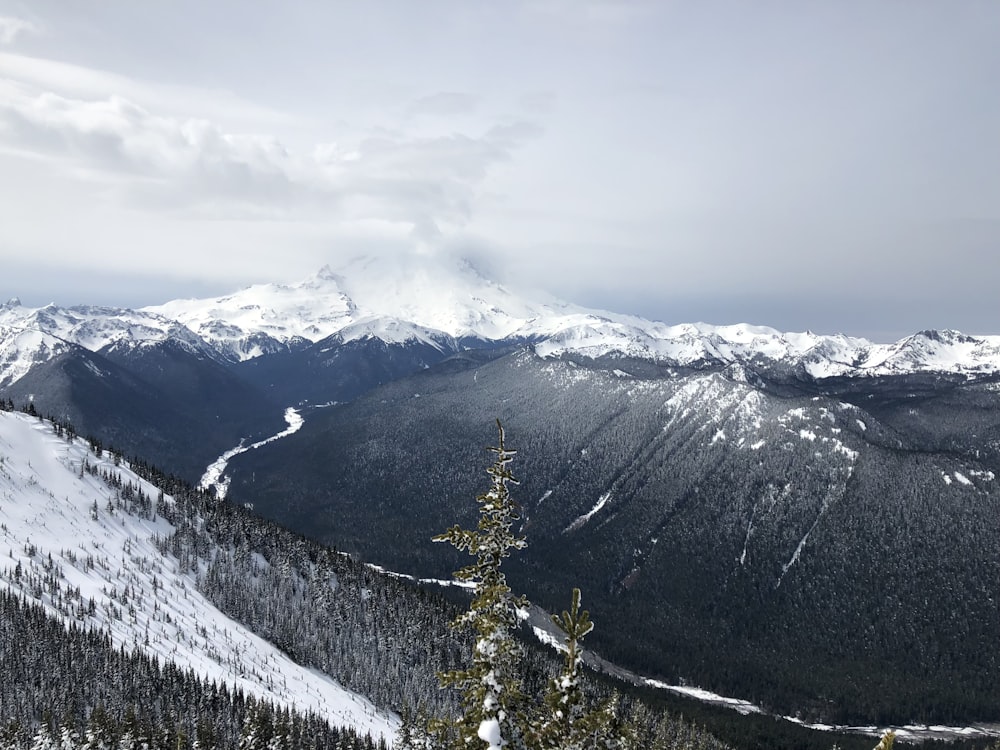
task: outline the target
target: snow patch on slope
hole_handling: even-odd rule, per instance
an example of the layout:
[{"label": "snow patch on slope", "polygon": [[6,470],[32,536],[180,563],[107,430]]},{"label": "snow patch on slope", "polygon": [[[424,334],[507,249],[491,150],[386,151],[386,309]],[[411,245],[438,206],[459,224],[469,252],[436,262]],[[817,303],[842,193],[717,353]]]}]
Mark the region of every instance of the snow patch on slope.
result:
[{"label": "snow patch on slope", "polygon": [[578,517],[564,529],[563,533],[569,533],[577,530],[587,523],[594,515],[604,508],[611,497],[610,491],[601,495],[593,507],[586,513]]}]

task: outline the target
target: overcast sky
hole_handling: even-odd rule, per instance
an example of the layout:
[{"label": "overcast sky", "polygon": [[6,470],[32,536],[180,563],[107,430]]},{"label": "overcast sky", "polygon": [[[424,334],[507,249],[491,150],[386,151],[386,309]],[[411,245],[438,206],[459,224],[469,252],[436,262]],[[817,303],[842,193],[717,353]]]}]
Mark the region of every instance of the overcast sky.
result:
[{"label": "overcast sky", "polygon": [[486,261],[511,288],[540,287],[573,302],[671,322],[747,323],[890,340],[930,327],[1000,335],[1000,3],[990,0],[831,0],[771,2],[558,0],[343,2],[324,0],[108,0],[85,2],[0,0],[0,298],[19,297],[25,305],[94,303],[133,306],[230,291],[260,281],[293,281],[362,253],[463,254]]}]

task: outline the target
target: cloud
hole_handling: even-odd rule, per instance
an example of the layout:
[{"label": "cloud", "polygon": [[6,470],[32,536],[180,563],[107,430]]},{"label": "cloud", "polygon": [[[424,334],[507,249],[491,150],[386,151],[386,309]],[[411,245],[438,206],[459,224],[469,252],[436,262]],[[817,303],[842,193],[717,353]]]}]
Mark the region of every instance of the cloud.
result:
[{"label": "cloud", "polygon": [[67,98],[88,101],[106,99],[112,94],[146,108],[172,112],[176,116],[199,117],[225,123],[227,127],[235,127],[247,123],[253,123],[255,127],[279,128],[298,124],[298,118],[247,100],[228,90],[152,82],[100,69],[53,60],[0,51],[0,70],[9,82],[16,82],[28,89],[59,94]]},{"label": "cloud", "polygon": [[478,190],[494,165],[509,160],[521,144],[539,134],[538,126],[522,120],[498,124],[477,135],[458,133],[417,137],[398,132],[379,131],[351,142],[319,144],[309,152],[295,151],[276,136],[230,132],[211,120],[160,115],[122,96],[83,99],[65,96],[25,84],[0,80],[0,144],[7,150],[72,162],[75,179],[121,182],[118,199],[143,209],[185,211],[206,218],[261,218],[300,219],[322,217],[329,221],[383,221],[403,223],[425,241],[435,237],[444,226],[462,226],[470,219]]},{"label": "cloud", "polygon": [[18,36],[23,33],[38,33],[38,27],[33,23],[24,19],[6,16],[0,16],[0,43],[7,44],[13,43]]}]

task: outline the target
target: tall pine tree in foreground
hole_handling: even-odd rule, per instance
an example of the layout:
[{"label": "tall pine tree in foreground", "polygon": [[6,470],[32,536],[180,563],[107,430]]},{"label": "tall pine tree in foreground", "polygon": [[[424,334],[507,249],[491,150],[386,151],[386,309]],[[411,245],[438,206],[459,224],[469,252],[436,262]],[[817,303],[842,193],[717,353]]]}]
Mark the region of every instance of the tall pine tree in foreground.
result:
[{"label": "tall pine tree in foreground", "polygon": [[461,690],[462,715],[456,719],[437,718],[431,721],[429,747],[444,750],[582,750],[586,748],[622,748],[623,739],[617,729],[613,702],[589,711],[579,684],[580,641],[592,628],[588,613],[579,610],[580,592],[574,589],[571,610],[553,619],[566,636],[566,657],[562,671],[550,684],[541,707],[524,695],[520,672],[524,652],[515,637],[520,612],[529,607],[526,597],[512,594],[500,566],[513,550],[525,548],[526,540],[511,531],[519,517],[507,485],[516,483],[509,466],[516,452],[506,447],[503,427],[498,419],[499,444],[489,449],[497,457],[487,471],[492,480],[490,489],[476,498],[480,509],[478,526],[473,530],[454,526],[433,540],[447,542],[477,558],[475,562],[455,572],[455,578],[473,585],[474,597],[468,611],[457,617],[452,627],[473,629],[476,637],[470,667],[442,674],[442,686]]}]

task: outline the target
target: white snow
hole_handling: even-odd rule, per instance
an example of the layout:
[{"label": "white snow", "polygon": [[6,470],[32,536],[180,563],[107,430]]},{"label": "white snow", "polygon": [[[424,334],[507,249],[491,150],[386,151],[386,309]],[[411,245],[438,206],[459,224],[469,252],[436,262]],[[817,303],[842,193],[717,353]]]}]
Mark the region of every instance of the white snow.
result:
[{"label": "white snow", "polygon": [[482,720],[478,729],[477,736],[482,740],[488,744],[487,750],[501,750],[504,743],[502,736],[499,722],[496,719]]},{"label": "white snow", "polygon": [[[223,614],[198,592],[192,572],[181,572],[175,559],[160,553],[153,538],[167,536],[174,530],[161,516],[152,522],[118,509],[107,509],[113,492],[101,479],[81,470],[85,460],[134,485],[155,501],[160,491],[132,473],[123,461],[119,467],[105,454],[100,458],[91,453],[84,441],[59,439],[47,424],[22,414],[0,412],[0,585],[34,599],[33,593],[16,580],[13,571],[19,562],[24,571],[40,572],[50,554],[63,592],[79,589],[84,602],[94,599],[97,613],[89,615],[85,609],[61,615],[46,591],[37,599],[52,613],[108,633],[116,646],[140,647],[151,655],[277,703],[320,714],[336,725],[347,725],[391,739],[399,720],[318,671],[299,666],[275,647]],[[131,609],[124,601],[127,592],[133,603],[137,598],[147,602]]]},{"label": "white snow", "polygon": [[407,580],[419,583],[439,586],[448,588],[452,587],[473,590],[477,584],[473,581],[466,581],[451,579],[418,578],[414,576],[389,570],[376,564],[370,563],[366,563],[367,567],[380,573],[392,577]]},{"label": "white snow", "polygon": [[611,491],[601,495],[593,507],[586,513],[576,518],[563,532],[564,534],[578,530],[585,524],[598,512],[606,505],[611,496]]},{"label": "white snow", "polygon": [[956,471],[952,473],[955,479],[955,480],[962,484],[967,485],[972,485],[972,481],[962,473]]},{"label": "white snow", "polygon": [[782,572],[777,581],[776,588],[780,587],[782,580],[789,570],[798,560],[807,542],[810,535],[815,528],[819,521],[819,516],[801,539],[797,545],[790,559],[782,567]]},{"label": "white snow", "polygon": [[748,524],[743,547],[739,560],[739,565],[744,566],[745,565],[750,541],[754,528],[754,524],[757,508],[756,503],[751,511],[751,516]]},{"label": "white snow", "polygon": [[670,685],[661,681],[650,678],[645,678],[644,683],[650,687],[664,690],[696,699],[703,702],[715,705],[721,705],[732,709],[743,715],[752,714],[764,714],[763,709],[745,700],[725,697],[697,687]]},{"label": "white snow", "polygon": [[532,630],[537,640],[544,645],[549,646],[557,650],[566,651],[566,646],[563,640],[543,628],[533,625]]}]

